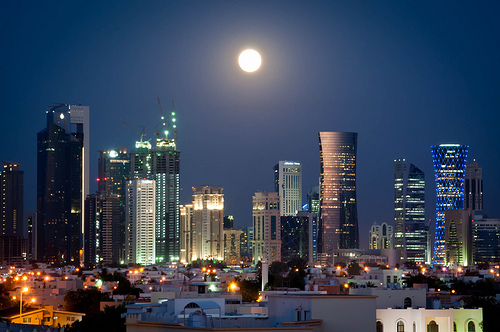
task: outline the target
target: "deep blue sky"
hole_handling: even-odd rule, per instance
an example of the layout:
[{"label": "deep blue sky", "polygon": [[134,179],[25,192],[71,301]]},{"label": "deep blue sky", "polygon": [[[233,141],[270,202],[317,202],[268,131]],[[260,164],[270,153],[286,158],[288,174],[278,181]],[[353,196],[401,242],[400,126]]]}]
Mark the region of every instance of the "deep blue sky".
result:
[{"label": "deep blue sky", "polygon": [[[435,199],[430,145],[445,143],[470,144],[469,161],[475,158],[483,169],[485,212],[491,217],[500,217],[500,64],[500,7],[497,2],[373,1],[367,2],[345,1],[331,2],[179,1],[104,2],[96,1],[3,1],[0,5],[0,159],[20,162],[25,172],[26,213],[36,207],[36,133],[45,127],[45,112],[52,103],[79,103],[91,107],[91,173],[94,180],[97,176],[97,150],[133,145],[138,135],[120,122],[120,118],[136,126],[145,126],[151,139],[160,115],[156,97],[160,98],[166,110],[173,98],[178,116],[178,145],[181,151],[181,204],[190,203],[191,187],[206,184],[224,187],[226,212],[235,215],[235,226],[251,225],[251,198],[254,191],[273,191],[273,165],[280,160],[302,161],[304,197],[319,177],[318,131],[358,131],[357,188],[361,246],[367,247],[368,230],[373,221],[393,223],[393,159],[406,158],[427,173],[427,219],[434,218]],[[254,48],[261,53],[264,62],[258,73],[246,74],[237,65],[237,55],[246,48]]]}]

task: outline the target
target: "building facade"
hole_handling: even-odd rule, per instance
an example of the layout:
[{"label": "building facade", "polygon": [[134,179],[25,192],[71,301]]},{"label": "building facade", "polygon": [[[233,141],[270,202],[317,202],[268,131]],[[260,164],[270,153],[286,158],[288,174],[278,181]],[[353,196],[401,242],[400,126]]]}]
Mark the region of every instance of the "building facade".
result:
[{"label": "building facade", "polygon": [[274,167],[274,176],[275,192],[279,192],[280,202],[280,216],[295,216],[302,208],[302,166],[300,162],[290,161],[279,161]]},{"label": "building facade", "polygon": [[193,253],[195,248],[193,238],[194,240],[193,209],[193,204],[187,204],[185,205],[180,205],[180,224],[181,228],[180,231],[181,237],[180,244],[180,261],[183,263],[190,263],[193,259]]},{"label": "building facade", "polygon": [[445,212],[445,241],[446,245],[445,250],[445,264],[467,266],[472,264],[472,244],[471,223],[469,211],[460,209],[450,209]]},{"label": "building facade", "polygon": [[430,243],[430,236],[429,227],[425,220],[425,174],[417,167],[404,159],[394,160],[394,245],[395,249],[401,250],[401,259],[404,261],[410,261],[424,263],[429,263],[429,259],[430,254],[428,250]]},{"label": "building facade", "polygon": [[223,187],[204,186],[193,188],[193,239],[194,243],[193,250],[193,260],[200,259],[210,259],[223,260],[224,237],[223,230],[224,202]]},{"label": "building facade", "polygon": [[294,216],[281,216],[280,220],[281,226],[281,257],[283,262],[289,262],[294,259],[298,258],[302,259],[311,264],[317,261],[317,214],[312,212],[304,211],[300,211]]},{"label": "building facade", "polygon": [[126,236],[126,262],[133,264],[150,265],[156,263],[155,244],[155,233],[156,227],[155,223],[156,217],[155,208],[156,186],[154,180],[145,180],[136,179],[128,181],[126,189]]},{"label": "building facade", "polygon": [[238,229],[226,229],[223,231],[224,235],[224,261],[229,265],[239,265],[241,262],[241,242],[242,236],[244,232]]},{"label": "building facade", "polygon": [[380,225],[376,224],[372,225],[369,234],[369,249],[393,249],[393,227],[384,222]]},{"label": "building facade", "polygon": [[356,165],[357,133],[343,132],[319,132],[320,166],[320,215],[319,240],[321,253],[330,258],[334,249],[346,249],[359,248],[359,237],[356,192]]},{"label": "building facade", "polygon": [[253,239],[252,246],[253,262],[256,263],[266,257],[268,262],[281,261],[281,237],[280,214],[279,202],[280,202],[279,194],[276,192],[256,192],[253,198]]},{"label": "building facade", "polygon": [[319,217],[320,203],[319,186],[315,186],[308,192],[307,197],[308,211],[316,213]]},{"label": "building facade", "polygon": [[480,211],[476,211],[472,221],[472,236],[473,264],[489,264],[491,265],[500,264],[500,219],[494,219],[488,218]]},{"label": "building facade", "polygon": [[74,264],[79,264],[81,255],[84,214],[84,201],[89,189],[89,107],[76,105],[57,105],[47,112],[47,127],[38,133],[37,178],[37,234],[38,238],[37,245],[38,259],[47,263]]},{"label": "building facade", "polygon": [[472,160],[474,161],[466,165],[465,171],[464,194],[465,195],[464,202],[464,209],[470,211],[479,210],[483,211],[483,189],[482,170],[479,166],[476,160]]},{"label": "building facade", "polygon": [[463,209],[464,205],[464,186],[465,170],[468,151],[468,146],[455,144],[444,144],[437,146],[431,146],[432,155],[434,167],[436,187],[436,218],[435,237],[432,261],[433,264],[441,265],[445,264],[445,211],[451,209]]}]

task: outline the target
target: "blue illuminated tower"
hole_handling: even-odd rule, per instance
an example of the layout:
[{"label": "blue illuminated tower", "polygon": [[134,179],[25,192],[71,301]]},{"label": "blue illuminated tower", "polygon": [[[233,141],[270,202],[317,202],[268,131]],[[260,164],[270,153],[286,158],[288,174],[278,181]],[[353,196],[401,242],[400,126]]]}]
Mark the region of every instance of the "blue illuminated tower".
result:
[{"label": "blue illuminated tower", "polygon": [[433,253],[432,263],[441,265],[445,263],[445,228],[444,224],[445,218],[445,211],[451,209],[463,209],[464,203],[464,183],[466,162],[468,150],[468,145],[448,144],[444,144],[437,146],[431,146],[435,174],[436,190],[436,220],[435,241]]}]

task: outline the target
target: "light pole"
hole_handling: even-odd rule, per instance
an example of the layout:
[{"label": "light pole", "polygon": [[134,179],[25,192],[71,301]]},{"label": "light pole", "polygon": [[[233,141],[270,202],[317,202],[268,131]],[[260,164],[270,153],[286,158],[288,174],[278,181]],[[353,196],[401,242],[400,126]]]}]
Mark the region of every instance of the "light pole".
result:
[{"label": "light pole", "polygon": [[[22,304],[23,306],[22,295],[23,293],[27,293],[29,289],[27,288],[29,287],[25,287],[21,289],[20,296],[20,319],[21,321],[22,311]],[[22,321],[21,322],[22,324]]]}]

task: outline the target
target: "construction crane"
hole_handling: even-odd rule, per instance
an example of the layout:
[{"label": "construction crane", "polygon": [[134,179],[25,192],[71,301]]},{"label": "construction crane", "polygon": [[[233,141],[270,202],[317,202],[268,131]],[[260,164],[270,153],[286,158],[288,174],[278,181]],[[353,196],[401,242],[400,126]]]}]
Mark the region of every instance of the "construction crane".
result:
[{"label": "construction crane", "polygon": [[[158,102],[159,104],[161,115],[161,123],[157,124],[155,127],[155,134],[159,139],[160,137],[160,132],[164,129],[165,134],[165,138],[169,139],[168,138],[168,134],[170,131],[171,126],[173,127],[174,131],[174,142],[176,145],[177,137],[177,131],[175,122],[176,122],[174,107],[174,103],[172,100],[172,109],[170,113],[165,118],[165,116],[162,109],[161,103],[159,97],[157,97]],[[160,130],[158,126],[160,125],[161,124]]]},{"label": "construction crane", "polygon": [[145,132],[145,128],[146,127],[142,126],[142,132],[140,132],[129,124],[123,120],[121,119],[119,119],[120,121],[136,132],[140,135],[140,140],[141,144],[143,141],[143,137],[146,136]]}]

